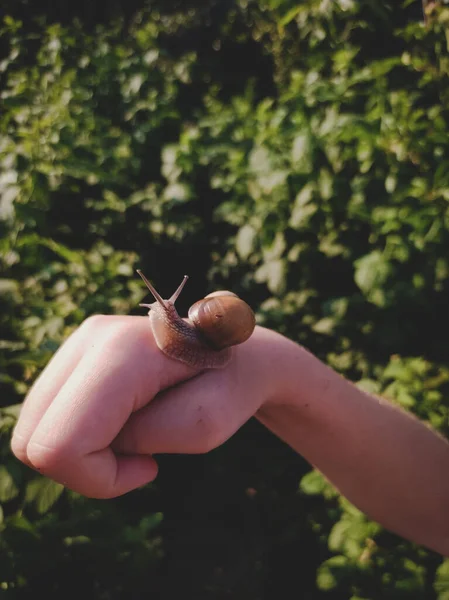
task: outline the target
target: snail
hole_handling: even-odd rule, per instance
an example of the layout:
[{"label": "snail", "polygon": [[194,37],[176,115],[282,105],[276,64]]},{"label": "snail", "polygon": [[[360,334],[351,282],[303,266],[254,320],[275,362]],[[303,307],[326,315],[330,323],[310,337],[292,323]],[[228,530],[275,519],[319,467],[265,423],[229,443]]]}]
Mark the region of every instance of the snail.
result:
[{"label": "snail", "polygon": [[149,309],[149,318],[154,337],[159,349],[168,356],[194,367],[203,369],[224,367],[229,361],[232,355],[232,346],[245,342],[253,333],[256,322],[252,309],[234,293],[227,291],[214,292],[192,305],[188,312],[188,320],[181,319],[174,305],[188,279],[187,274],[171,298],[164,300],[141,271],[137,271],[156,301],[151,304],[139,304]]}]

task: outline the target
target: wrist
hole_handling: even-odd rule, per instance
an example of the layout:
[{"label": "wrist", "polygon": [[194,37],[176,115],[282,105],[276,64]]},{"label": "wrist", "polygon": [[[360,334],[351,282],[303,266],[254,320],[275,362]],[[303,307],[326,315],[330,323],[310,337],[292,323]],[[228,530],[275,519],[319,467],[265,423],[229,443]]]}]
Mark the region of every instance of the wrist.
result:
[{"label": "wrist", "polygon": [[343,380],[338,374],[324,364],[309,351],[291,340],[279,334],[269,330],[264,330],[269,333],[264,340],[266,350],[270,357],[270,378],[274,385],[268,387],[269,392],[261,406],[261,411],[282,406],[294,408],[301,411],[310,408],[311,404],[317,404],[330,391],[337,380]]},{"label": "wrist", "polygon": [[238,379],[245,379],[252,394],[257,396],[259,405],[254,416],[271,428],[282,421],[284,427],[289,424],[298,427],[322,426],[321,421],[328,419],[327,408],[338,404],[336,397],[345,392],[342,388],[349,384],[343,378],[303,347],[280,334],[262,327],[256,327],[254,333],[248,341],[236,348],[236,364],[238,371]]},{"label": "wrist", "polygon": [[341,403],[348,394],[351,384],[303,347],[280,335],[270,331],[272,335],[268,345],[271,358],[270,369],[272,384],[267,387],[268,391],[255,416],[263,424],[297,450],[301,450],[299,441],[307,438],[325,436],[333,429],[336,420],[343,416],[340,413]]}]

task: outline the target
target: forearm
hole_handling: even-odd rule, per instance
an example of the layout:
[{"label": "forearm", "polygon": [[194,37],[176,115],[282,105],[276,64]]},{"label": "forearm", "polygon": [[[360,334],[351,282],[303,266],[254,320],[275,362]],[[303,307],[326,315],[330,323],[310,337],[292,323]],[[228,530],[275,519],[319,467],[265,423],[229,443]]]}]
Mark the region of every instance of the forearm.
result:
[{"label": "forearm", "polygon": [[267,402],[257,414],[258,419],[323,473],[345,497],[371,518],[397,534],[449,556],[449,443],[412,416],[384,400],[366,394],[331,370],[302,348],[287,341],[283,362],[284,385],[281,394]]}]

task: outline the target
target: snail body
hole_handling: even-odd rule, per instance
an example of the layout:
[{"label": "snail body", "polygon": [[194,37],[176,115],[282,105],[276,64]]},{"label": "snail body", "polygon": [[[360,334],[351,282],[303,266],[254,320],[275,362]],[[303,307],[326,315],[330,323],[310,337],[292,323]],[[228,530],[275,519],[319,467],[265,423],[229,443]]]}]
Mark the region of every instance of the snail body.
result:
[{"label": "snail body", "polygon": [[137,271],[156,300],[153,304],[140,304],[149,309],[150,323],[157,346],[166,355],[196,368],[217,368],[225,366],[231,360],[232,346],[245,342],[251,335],[256,325],[254,313],[246,303],[231,292],[223,291],[213,293],[195,303],[189,310],[189,320],[181,319],[175,307],[175,303],[188,279],[186,275],[174,294],[167,300],[163,299],[144,275]]}]

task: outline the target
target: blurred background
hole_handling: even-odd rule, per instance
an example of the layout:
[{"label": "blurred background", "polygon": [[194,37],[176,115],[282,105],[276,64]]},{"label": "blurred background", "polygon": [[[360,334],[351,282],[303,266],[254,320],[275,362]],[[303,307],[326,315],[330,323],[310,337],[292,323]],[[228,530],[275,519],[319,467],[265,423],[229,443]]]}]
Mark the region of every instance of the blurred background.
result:
[{"label": "blurred background", "polygon": [[449,9],[444,2],[377,0],[116,0],[106,3],[99,0],[1,0],[0,41],[0,598],[133,599],[144,598],[353,600],[449,598],[449,561],[384,531],[342,498],[303,460],[256,422],[251,422],[222,447],[205,456],[160,456],[160,474],[154,484],[112,501],[90,501],[24,468],[8,450],[11,431],[26,391],[62,341],[89,315],[100,313],[143,314],[137,305],[147,294],[134,269],[141,268],[165,297],[173,291],[185,272],[192,276],[178,304],[182,315],[193,302],[216,288],[234,289],[256,309],[258,321],[303,344],[332,367],[365,389],[388,397],[447,435],[449,408],[449,294]]}]

